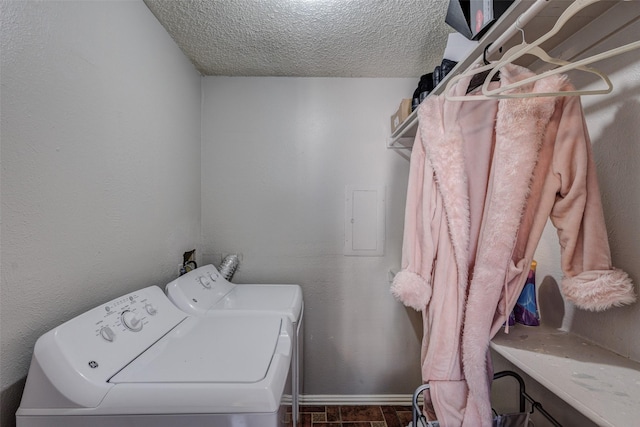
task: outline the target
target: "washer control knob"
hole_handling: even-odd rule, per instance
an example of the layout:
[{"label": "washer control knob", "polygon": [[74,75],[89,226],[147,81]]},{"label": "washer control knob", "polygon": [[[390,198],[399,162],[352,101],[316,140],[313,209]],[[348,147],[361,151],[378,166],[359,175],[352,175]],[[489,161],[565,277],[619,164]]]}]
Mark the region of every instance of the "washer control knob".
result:
[{"label": "washer control knob", "polygon": [[115,338],[115,334],[112,329],[108,326],[105,326],[100,329],[100,334],[104,340],[108,341],[109,342],[113,342]]},{"label": "washer control knob", "polygon": [[121,315],[122,321],[126,328],[132,331],[137,332],[141,330],[143,326],[142,320],[138,316],[137,314],[129,310],[125,310]]},{"label": "washer control knob", "polygon": [[207,278],[203,276],[200,276],[198,279],[200,283],[203,287],[208,289],[211,288],[211,284]]},{"label": "washer control knob", "polygon": [[148,303],[146,304],[145,305],[145,309],[148,314],[153,316],[157,314],[157,310],[152,304]]}]

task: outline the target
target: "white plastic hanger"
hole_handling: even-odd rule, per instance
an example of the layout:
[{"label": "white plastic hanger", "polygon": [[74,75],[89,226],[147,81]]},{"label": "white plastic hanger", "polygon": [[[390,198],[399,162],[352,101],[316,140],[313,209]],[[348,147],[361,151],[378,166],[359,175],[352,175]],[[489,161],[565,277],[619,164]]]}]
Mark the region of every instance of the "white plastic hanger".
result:
[{"label": "white plastic hanger", "polygon": [[[486,45],[483,54],[484,66],[474,64],[458,75],[449,75],[447,84],[442,93],[447,100],[464,101],[490,99],[483,95],[468,95],[457,96],[452,94],[452,89],[454,85],[463,79],[468,78],[471,82],[471,77],[477,74],[483,73],[487,74],[496,65],[488,63],[487,56],[488,50],[492,45],[499,46],[511,39],[516,30],[516,25],[513,25],[493,42]],[[518,23],[522,19],[524,23],[528,22],[547,6],[549,0],[537,0],[531,7],[518,17]]]},{"label": "white plastic hanger", "polygon": [[[445,99],[453,101],[459,101],[482,100],[500,98],[524,97],[539,96],[555,96],[559,92],[547,93],[513,93],[501,95],[501,92],[524,85],[519,82],[507,85],[502,85],[494,90],[490,90],[489,86],[494,77],[508,62],[500,60],[468,71],[452,78],[445,89]],[[475,95],[460,95],[462,96],[451,95],[449,90],[457,81],[486,71],[489,71],[482,86],[482,92]],[[523,35],[523,43],[513,47],[507,51],[503,57],[511,56],[524,47],[528,49],[527,54],[533,55],[545,62],[556,65],[573,65],[571,62],[551,57],[548,53],[538,46],[530,47],[524,40],[524,31],[518,27]],[[608,86],[606,91],[600,91],[597,93],[609,93],[613,88],[610,79],[604,74],[594,69],[578,65],[578,69],[598,75]],[[583,93],[585,91],[564,91],[560,93],[565,96]],[[538,80],[540,77],[538,75],[531,77],[532,81]]]},{"label": "white plastic hanger", "polygon": [[[592,68],[578,65],[565,60],[550,57],[546,51],[545,51],[536,44],[527,44],[525,38],[524,30],[519,25],[517,20],[516,26],[522,34],[522,43],[512,48],[503,55],[502,59],[495,63],[493,68],[489,73],[482,86],[482,93],[486,96],[496,98],[518,98],[529,97],[582,95],[583,94],[602,94],[609,93],[613,90],[613,86],[608,76]],[[532,55],[548,63],[563,66],[571,66],[571,69],[577,69],[597,75],[608,86],[604,89],[590,90],[589,91],[579,90],[556,92],[519,92],[503,93],[507,91],[527,84],[521,81],[509,84],[504,84],[493,90],[489,89],[489,85],[491,78],[499,72],[505,65],[526,54]],[[540,75],[536,75],[532,81],[541,79]]]},{"label": "white plastic hanger", "polygon": [[[585,65],[623,53],[640,47],[640,41],[631,43],[578,61],[572,62],[552,58],[538,46],[557,34],[567,21],[582,9],[599,0],[575,0],[561,15],[552,29],[529,45],[524,40],[524,31],[518,27],[518,20],[515,25],[523,33],[523,43],[511,49],[494,65],[483,85],[482,92],[485,96],[496,98],[522,98],[537,97],[606,94],[612,92],[613,86],[607,75]],[[595,74],[606,84],[606,88],[602,89],[565,91],[557,92],[517,92],[505,93],[549,76],[562,73],[573,69],[577,69]],[[489,90],[489,80],[505,65],[514,61],[527,54],[531,54],[537,56],[544,61],[558,65],[559,67],[526,79],[506,85],[502,85],[498,88]]]},{"label": "white plastic hanger", "polygon": [[[499,88],[492,90],[486,90],[483,84],[483,94],[490,98],[522,98],[552,96],[589,95],[600,94],[606,94],[611,92],[613,87],[608,77],[596,70],[583,66],[585,65],[611,57],[636,49],[640,48],[640,41],[636,41],[578,61],[572,62],[562,66],[514,83],[503,85]],[[593,72],[601,77],[607,85],[606,89],[565,91],[557,92],[538,92],[504,93],[504,91],[514,89],[547,77],[553,75],[563,73],[574,69],[579,69]]]},{"label": "white plastic hanger", "polygon": [[[458,101],[481,100],[500,98],[496,94],[502,92],[506,86],[502,85],[498,88],[493,90],[489,90],[489,86],[494,76],[507,64],[513,61],[500,60],[477,68],[474,68],[452,78],[444,91],[446,100]],[[503,58],[520,57],[524,55],[519,52],[526,49],[526,53],[537,57],[541,60],[548,63],[556,65],[567,65],[572,64],[568,61],[551,57],[548,53],[538,46],[534,46],[526,43],[524,31],[520,26],[518,18],[514,26],[522,33],[522,43],[512,47],[503,55]],[[485,78],[482,88],[482,92],[475,95],[464,95],[460,96],[452,95],[449,90],[457,82],[463,79],[487,71],[489,72]],[[608,77],[600,72],[594,69],[586,67],[576,67],[584,71],[590,72],[597,75],[607,83],[609,93],[613,87]],[[509,94],[504,97],[512,97],[519,94]],[[566,94],[576,94],[567,91]],[[548,93],[540,96],[550,96]],[[509,84],[508,89],[513,88]]]},{"label": "white plastic hanger", "polygon": [[[521,98],[547,96],[563,96],[589,94],[599,94],[610,93],[613,87],[608,77],[602,73],[585,65],[635,49],[640,48],[640,41],[631,43],[576,62],[570,62],[550,57],[539,45],[556,34],[572,16],[584,8],[599,0],[575,0],[561,15],[552,29],[529,45],[524,41],[524,32],[520,27],[518,19],[515,25],[523,34],[523,43],[508,50],[499,61],[491,64],[471,69],[450,79],[445,89],[445,98],[454,101],[467,101],[497,98]],[[503,93],[505,92],[532,83],[548,76],[565,72],[572,69],[578,69],[598,75],[607,85],[606,89],[538,93],[532,92]],[[489,90],[489,84],[493,76],[507,64],[511,63],[526,54],[536,55],[543,61],[560,66],[560,67],[520,81],[506,85],[501,85],[498,89]],[[485,71],[489,71],[482,88],[482,94],[459,96],[449,95],[450,91],[454,84],[462,79]]]}]

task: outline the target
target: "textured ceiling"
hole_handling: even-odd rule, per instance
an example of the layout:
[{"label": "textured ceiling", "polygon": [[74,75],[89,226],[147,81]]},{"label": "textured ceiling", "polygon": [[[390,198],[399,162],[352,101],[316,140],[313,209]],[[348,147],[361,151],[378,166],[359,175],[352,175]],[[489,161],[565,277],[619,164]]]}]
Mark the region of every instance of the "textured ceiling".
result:
[{"label": "textured ceiling", "polygon": [[149,8],[200,72],[204,75],[253,76],[360,77],[416,77],[431,71],[440,63],[450,29],[444,22],[449,0],[143,0]]}]

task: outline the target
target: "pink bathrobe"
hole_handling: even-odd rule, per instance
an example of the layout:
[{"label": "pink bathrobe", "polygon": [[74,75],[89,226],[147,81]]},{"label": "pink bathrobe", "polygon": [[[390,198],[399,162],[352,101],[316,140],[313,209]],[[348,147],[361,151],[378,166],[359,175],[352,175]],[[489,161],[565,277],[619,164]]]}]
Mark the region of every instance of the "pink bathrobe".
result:
[{"label": "pink bathrobe", "polygon": [[[561,250],[561,264],[564,275],[561,285],[563,296],[580,308],[597,311],[635,301],[633,285],[627,274],[612,267],[610,253],[588,133],[578,97],[547,97],[459,102],[447,101],[441,96],[432,96],[419,106],[419,127],[411,158],[404,233],[402,269],[393,282],[392,292],[403,304],[423,312],[424,332],[421,357],[423,381],[431,384],[428,398],[442,427],[461,426],[470,427],[491,426],[489,342],[506,320],[523,288],[536,247],[549,216],[557,229]],[[563,76],[552,76],[519,89],[523,91],[544,92],[567,90],[572,86]],[[506,84],[532,76],[530,71],[515,65],[501,70],[501,81]],[[469,81],[461,80],[453,90],[455,95],[464,95]]]}]

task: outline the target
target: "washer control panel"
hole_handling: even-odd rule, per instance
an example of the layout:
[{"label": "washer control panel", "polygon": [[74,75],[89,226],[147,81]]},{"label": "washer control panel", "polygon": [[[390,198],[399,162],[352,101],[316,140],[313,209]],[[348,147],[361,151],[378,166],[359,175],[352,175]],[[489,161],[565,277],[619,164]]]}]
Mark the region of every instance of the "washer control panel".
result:
[{"label": "washer control panel", "polygon": [[176,308],[158,286],[152,286],[131,293],[103,304],[72,319],[43,335],[36,344],[34,353],[43,367],[50,366],[52,371],[72,371],[86,380],[104,384],[117,372],[149,348],[188,316]]},{"label": "washer control panel", "polygon": [[142,331],[145,325],[152,321],[153,317],[160,313],[147,293],[139,293],[135,292],[123,297],[115,300],[108,303],[103,306],[104,310],[100,319],[96,319],[96,335],[108,342],[114,342],[122,333]]}]

